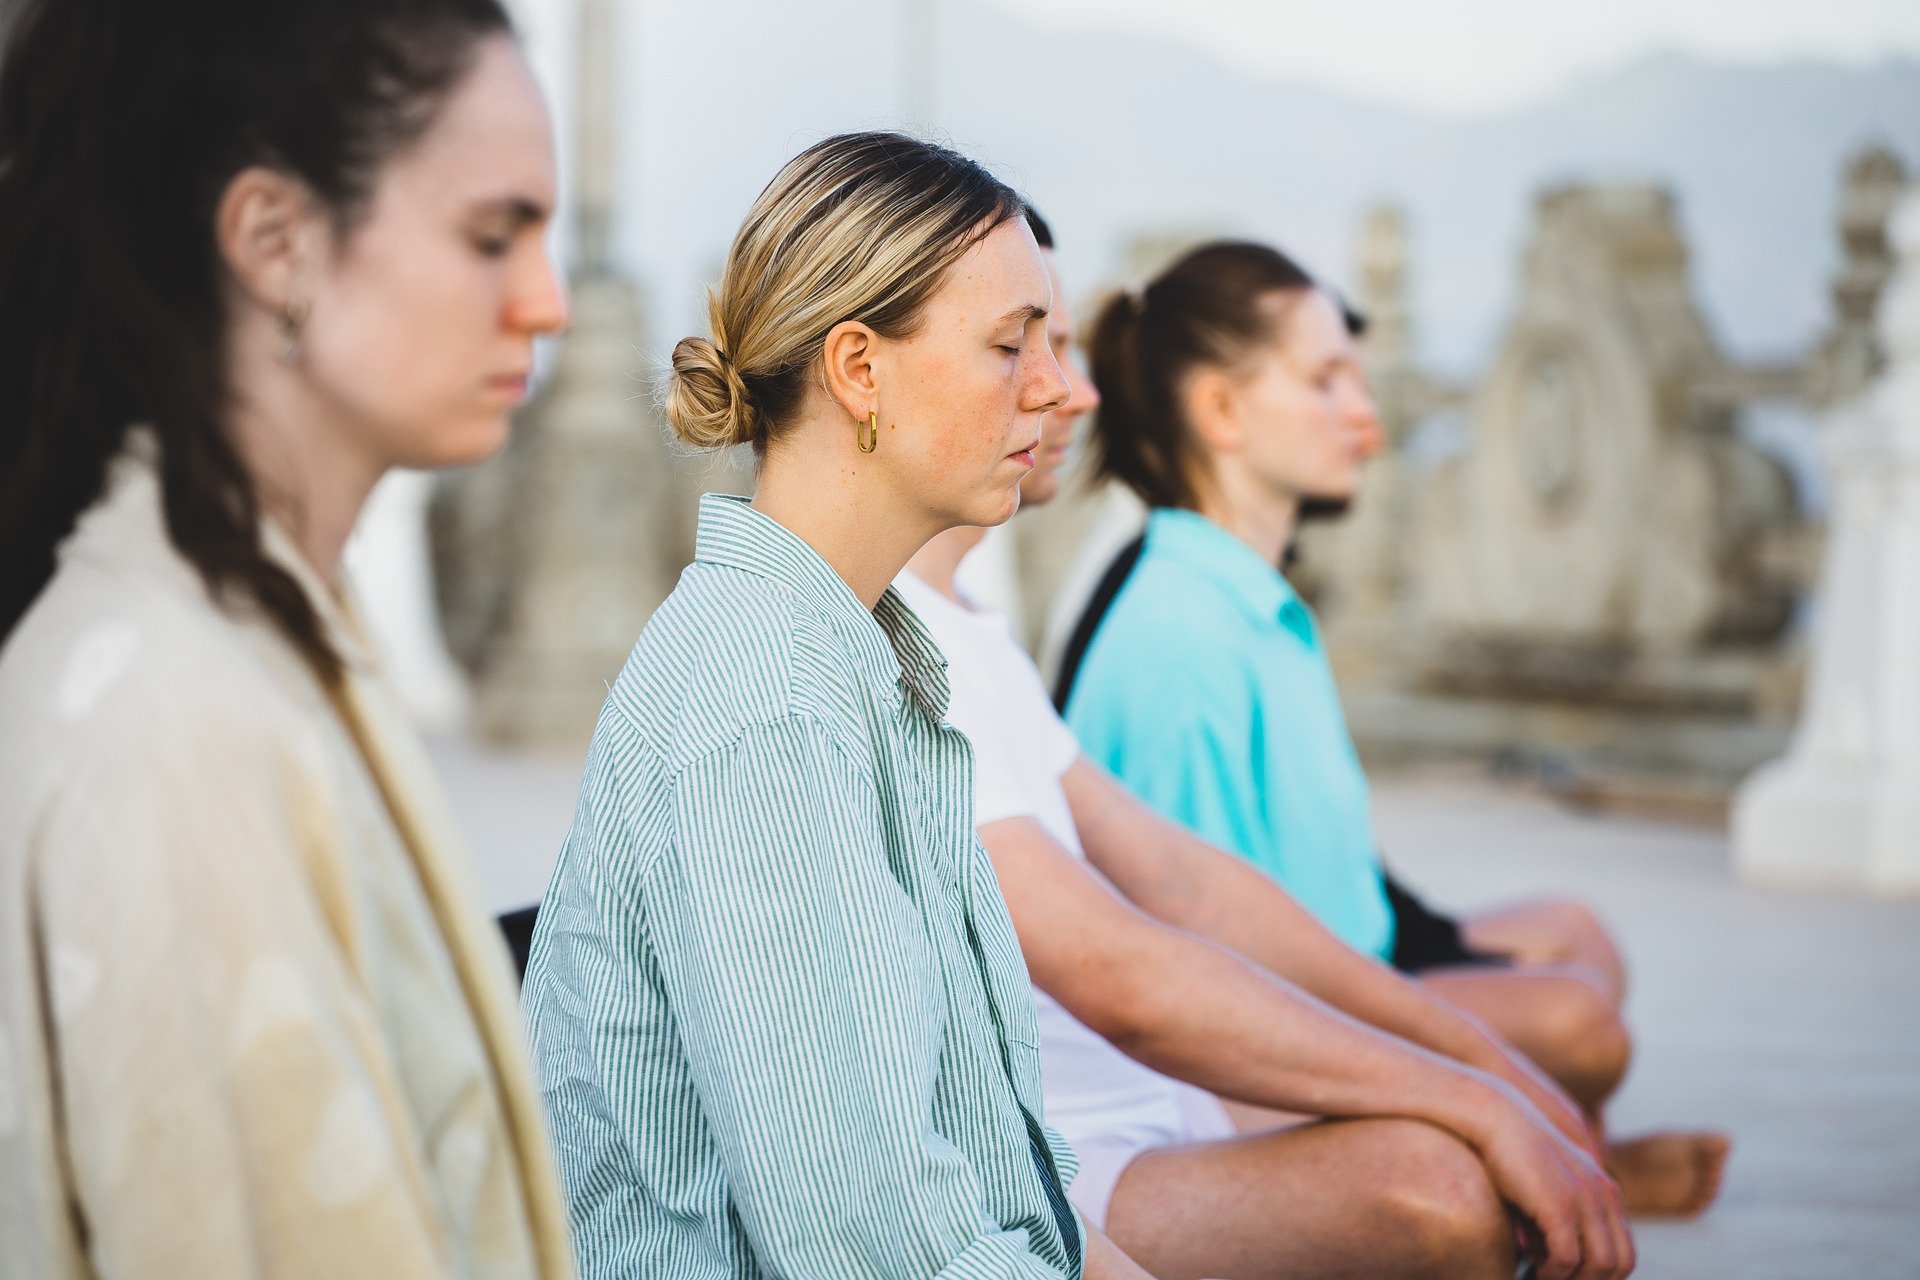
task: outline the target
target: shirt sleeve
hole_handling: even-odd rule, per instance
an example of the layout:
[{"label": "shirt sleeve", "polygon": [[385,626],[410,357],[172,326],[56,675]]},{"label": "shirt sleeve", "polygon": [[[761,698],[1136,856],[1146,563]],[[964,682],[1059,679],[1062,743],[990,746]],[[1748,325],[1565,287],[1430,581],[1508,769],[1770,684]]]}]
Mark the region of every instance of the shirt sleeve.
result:
[{"label": "shirt sleeve", "polygon": [[1016,772],[1006,754],[1005,745],[994,732],[980,733],[963,728],[973,748],[974,808],[976,827],[982,827],[1004,819],[1037,816],[1037,807],[1028,785]]},{"label": "shirt sleeve", "polygon": [[933,1087],[941,1066],[943,1000],[939,972],[918,912],[890,870],[881,837],[882,816],[869,768],[857,767],[813,721],[799,716],[750,729],[733,745],[684,769],[674,788],[676,847],[646,888],[648,931],[707,1119],[753,1248],[770,1274],[786,1277],[1057,1277],[1058,1273],[1028,1250],[1024,1232],[1008,1232],[987,1219],[978,1171],[932,1124]]},{"label": "shirt sleeve", "polygon": [[395,1067],[368,996],[338,942],[320,887],[339,816],[335,796],[302,768],[294,745],[227,725],[182,723],[169,717],[163,733],[102,734],[90,759],[66,783],[35,834],[36,913],[73,1214],[84,1227],[91,1273],[104,1279],[451,1277],[457,1264],[422,1175],[420,1136],[398,1102]]},{"label": "shirt sleeve", "polygon": [[1217,846],[1232,851],[1279,878],[1279,846],[1261,772],[1260,703],[1247,674],[1230,662],[1175,662],[1131,691],[1120,692],[1096,686],[1077,691],[1068,713],[1093,757],[1151,807]]},{"label": "shirt sleeve", "polygon": [[1036,788],[1055,784],[1081,754],[1077,738],[1056,712],[1030,659],[1008,635],[1000,652],[954,648],[949,654],[950,701],[946,718],[966,735],[974,747],[975,810],[978,827],[1007,818],[1039,816]]}]

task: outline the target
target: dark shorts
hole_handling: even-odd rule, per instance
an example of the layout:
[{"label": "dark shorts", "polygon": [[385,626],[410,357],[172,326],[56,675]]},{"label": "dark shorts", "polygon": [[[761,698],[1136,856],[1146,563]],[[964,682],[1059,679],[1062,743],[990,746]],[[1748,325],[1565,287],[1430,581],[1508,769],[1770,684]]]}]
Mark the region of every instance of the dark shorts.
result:
[{"label": "dark shorts", "polygon": [[1465,966],[1501,966],[1511,963],[1510,958],[1499,954],[1477,950],[1468,945],[1458,921],[1429,907],[1388,871],[1383,870],[1382,876],[1394,922],[1394,942],[1390,963],[1399,971],[1412,974],[1434,969]]}]

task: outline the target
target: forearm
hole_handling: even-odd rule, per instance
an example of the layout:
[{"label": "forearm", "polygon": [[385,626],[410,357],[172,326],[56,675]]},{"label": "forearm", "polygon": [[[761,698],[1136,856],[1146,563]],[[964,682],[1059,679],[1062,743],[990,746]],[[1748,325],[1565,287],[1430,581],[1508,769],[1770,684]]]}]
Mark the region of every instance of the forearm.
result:
[{"label": "forearm", "polygon": [[1448,1003],[1343,942],[1267,874],[1154,812],[1104,773],[1083,761],[1067,774],[1067,791],[1090,858],[1134,905],[1159,920],[1235,951],[1352,1017],[1441,1054],[1481,1067],[1493,1066],[1499,1056],[1484,1030]]},{"label": "forearm", "polygon": [[1441,1125],[1472,1141],[1485,1130],[1490,1109],[1503,1104],[1505,1088],[1482,1073],[1365,1024],[1207,941],[1168,930],[1123,962],[1111,988],[1116,997],[1108,1008],[1072,1010],[1134,1057],[1157,1070],[1222,1095],[1260,1106],[1330,1117],[1401,1115]]},{"label": "forearm", "polygon": [[1388,966],[1346,944],[1264,873],[1232,856],[1206,847],[1205,866],[1194,892],[1182,895],[1177,910],[1186,918],[1167,921],[1243,955],[1348,1016],[1440,1054],[1482,1068],[1492,1065],[1498,1056],[1485,1029],[1462,1011]]}]

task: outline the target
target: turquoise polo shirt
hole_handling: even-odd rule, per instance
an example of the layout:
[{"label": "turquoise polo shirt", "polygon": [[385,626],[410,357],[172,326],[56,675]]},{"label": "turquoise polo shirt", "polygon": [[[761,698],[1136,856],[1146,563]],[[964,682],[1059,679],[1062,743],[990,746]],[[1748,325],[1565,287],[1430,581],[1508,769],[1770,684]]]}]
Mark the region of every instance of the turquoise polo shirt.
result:
[{"label": "turquoise polo shirt", "polygon": [[1283,575],[1232,534],[1194,512],[1161,508],[1150,515],[1142,556],[1088,647],[1065,713],[1084,750],[1157,810],[1266,871],[1352,947],[1384,960],[1391,954],[1394,929],[1377,857],[1367,781],[1357,757],[1314,615]]}]

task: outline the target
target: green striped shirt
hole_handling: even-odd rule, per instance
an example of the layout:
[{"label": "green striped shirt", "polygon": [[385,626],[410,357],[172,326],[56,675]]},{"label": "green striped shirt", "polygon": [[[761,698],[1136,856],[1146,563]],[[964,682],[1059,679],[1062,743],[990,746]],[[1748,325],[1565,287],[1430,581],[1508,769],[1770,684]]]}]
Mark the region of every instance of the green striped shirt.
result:
[{"label": "green striped shirt", "polygon": [[1027,973],[995,877],[973,831],[971,745],[943,721],[948,695],[944,661],[926,629],[891,590],[871,612],[807,544],[736,498],[703,498],[696,560],[647,626],[600,716],[572,828],[539,918],[526,987],[532,1038],[585,1279],[730,1277],[1078,1277],[1082,1240],[1062,1190],[1075,1165],[1067,1146],[1041,1123],[1040,1057]]}]

